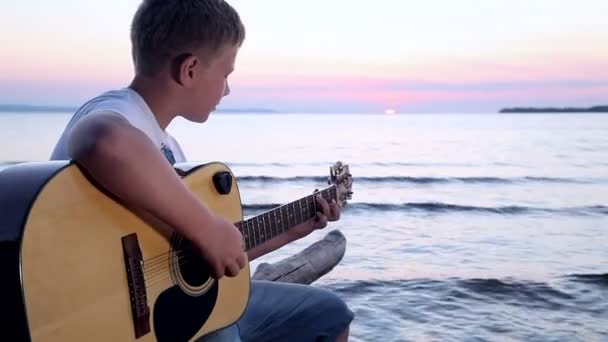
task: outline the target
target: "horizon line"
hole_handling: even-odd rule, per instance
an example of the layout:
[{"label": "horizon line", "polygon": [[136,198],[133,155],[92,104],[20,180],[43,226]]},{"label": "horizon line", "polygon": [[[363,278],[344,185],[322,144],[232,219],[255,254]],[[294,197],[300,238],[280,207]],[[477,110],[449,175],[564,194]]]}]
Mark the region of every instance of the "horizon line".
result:
[{"label": "horizon line", "polygon": [[[269,114],[376,114],[387,115],[410,114],[486,114],[499,114],[514,110],[531,110],[538,113],[538,110],[548,110],[550,114],[556,110],[562,110],[566,108],[578,110],[587,110],[592,108],[601,107],[606,108],[608,105],[599,105],[586,106],[582,107],[574,106],[560,107],[562,106],[527,106],[503,107],[494,111],[456,111],[452,112],[442,111],[399,111],[391,109],[387,109],[375,111],[366,110],[324,111],[308,111],[286,110],[280,110],[268,108],[253,107],[229,108],[218,108],[212,113],[232,114],[246,113]],[[0,103],[0,113],[14,112],[19,113],[52,112],[53,113],[72,112],[77,110],[81,106],[63,105],[33,105]]]}]

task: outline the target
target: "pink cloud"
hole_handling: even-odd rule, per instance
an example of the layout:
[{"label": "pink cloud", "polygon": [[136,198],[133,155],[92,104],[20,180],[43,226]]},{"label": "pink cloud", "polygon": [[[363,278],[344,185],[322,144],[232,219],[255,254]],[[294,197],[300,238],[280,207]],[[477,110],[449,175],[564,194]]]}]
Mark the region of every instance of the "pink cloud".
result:
[{"label": "pink cloud", "polygon": [[[239,107],[259,106],[280,108],[297,111],[303,108],[310,110],[327,108],[353,110],[360,108],[367,110],[382,110],[387,107],[407,108],[444,108],[451,104],[459,104],[454,110],[465,110],[469,108],[481,108],[491,110],[516,104],[543,105],[598,104],[608,93],[608,62],[596,61],[567,65],[568,61],[557,58],[544,64],[538,62],[518,63],[451,61],[451,64],[402,65],[393,68],[389,65],[379,67],[372,72],[365,69],[347,74],[321,75],[311,72],[303,77],[304,70],[299,70],[299,74],[288,72],[282,74],[242,71],[237,70],[231,80],[232,95],[224,101],[226,106]],[[9,72],[5,73],[0,81],[0,102],[11,103],[76,104],[107,89],[125,86],[130,79],[132,71],[126,67],[112,68],[112,62],[96,64],[91,61],[71,66],[68,61],[56,63],[54,69],[47,63],[36,66],[26,59]]]},{"label": "pink cloud", "polygon": [[445,56],[441,59],[431,57],[424,61],[410,61],[405,57],[397,63],[371,63],[363,64],[347,60],[339,65],[332,66],[325,62],[311,63],[304,61],[293,65],[289,68],[273,66],[267,62],[261,62],[257,64],[245,64],[242,68],[237,66],[237,78],[244,80],[264,80],[264,82],[274,82],[278,79],[284,78],[305,79],[318,77],[327,78],[375,78],[420,80],[450,82],[485,82],[497,80],[509,81],[559,79],[575,77],[587,79],[591,78],[600,79],[608,79],[608,49],[595,49],[594,54],[578,55],[571,53],[550,54],[546,52],[542,55],[533,55],[522,52],[512,52],[508,55],[500,56],[472,57],[467,58],[461,57]]},{"label": "pink cloud", "polygon": [[242,96],[258,97],[264,95],[294,100],[298,99],[327,98],[333,98],[346,101],[353,100],[384,101],[388,100],[409,102],[435,100],[449,100],[457,98],[471,99],[480,98],[497,98],[514,96],[518,94],[525,95],[539,95],[543,94],[559,96],[578,95],[588,93],[598,94],[608,87],[608,81],[576,79],[569,80],[519,81],[467,82],[437,82],[397,80],[377,78],[347,77],[321,78],[323,77],[295,78],[281,78],[261,79],[257,81],[253,79],[242,79],[233,84],[234,91]]}]

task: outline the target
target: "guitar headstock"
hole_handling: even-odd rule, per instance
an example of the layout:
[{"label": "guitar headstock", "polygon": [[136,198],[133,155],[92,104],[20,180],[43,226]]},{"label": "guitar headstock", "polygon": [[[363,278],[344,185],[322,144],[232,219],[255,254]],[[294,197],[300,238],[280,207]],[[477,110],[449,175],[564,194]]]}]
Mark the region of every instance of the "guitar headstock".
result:
[{"label": "guitar headstock", "polygon": [[349,171],[349,166],[343,164],[339,161],[330,167],[330,176],[328,180],[328,184],[337,186],[336,187],[337,194],[336,198],[337,202],[340,207],[345,207],[347,200],[352,198],[352,185],[353,181],[352,176]]}]

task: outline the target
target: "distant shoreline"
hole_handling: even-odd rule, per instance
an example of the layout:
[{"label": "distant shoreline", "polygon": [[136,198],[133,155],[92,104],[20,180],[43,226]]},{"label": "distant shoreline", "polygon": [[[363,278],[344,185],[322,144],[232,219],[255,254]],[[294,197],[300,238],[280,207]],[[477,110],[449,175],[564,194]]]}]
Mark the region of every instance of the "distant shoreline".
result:
[{"label": "distant shoreline", "polygon": [[596,106],[584,108],[585,107],[566,107],[562,108],[550,107],[522,107],[504,108],[499,111],[499,113],[608,113],[608,105],[602,105],[600,106]]},{"label": "distant shoreline", "polygon": [[[39,106],[31,105],[9,104],[0,104],[0,113],[5,113],[9,112],[18,113],[34,113],[38,112],[51,113],[63,113],[68,112],[72,113],[76,111],[79,107],[65,106]],[[264,108],[245,108],[241,109],[235,108],[229,108],[223,109],[219,108],[215,111],[218,113],[224,113],[228,114],[233,113],[281,113],[275,110]]]},{"label": "distant shoreline", "polygon": [[55,112],[59,113],[64,112],[73,112],[77,110],[77,107],[63,106],[44,106],[22,105],[4,104],[0,104],[0,112],[12,112],[23,113],[44,112],[48,113],[51,112]]},{"label": "distant shoreline", "polygon": [[[500,109],[497,113],[501,114],[507,113],[524,114],[547,113],[591,113],[608,114],[608,105],[601,105],[590,107],[565,107],[561,108],[555,107],[509,107]],[[76,106],[56,106],[34,105],[10,104],[0,104],[0,114],[5,113],[73,113],[79,108]],[[285,112],[267,108],[218,108],[214,111],[219,114],[248,114],[252,113],[259,114],[297,114],[297,112]],[[382,114],[380,113],[372,112],[368,114]],[[435,114],[431,112],[423,114]],[[312,111],[308,114],[314,114]],[[492,112],[486,112],[487,115]],[[414,113],[417,114],[422,114],[424,113]],[[403,114],[409,114],[404,112]]]}]

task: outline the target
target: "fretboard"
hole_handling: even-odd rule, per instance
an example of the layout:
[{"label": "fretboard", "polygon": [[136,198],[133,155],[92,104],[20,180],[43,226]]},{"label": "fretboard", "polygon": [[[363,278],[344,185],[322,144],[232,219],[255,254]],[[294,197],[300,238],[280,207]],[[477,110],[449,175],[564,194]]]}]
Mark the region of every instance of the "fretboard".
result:
[{"label": "fretboard", "polygon": [[[285,232],[293,227],[315,217],[318,210],[314,194],[290,203],[280,206],[236,224],[243,235],[247,251]],[[332,186],[328,188],[318,192],[326,201],[336,200],[336,187]]]}]

